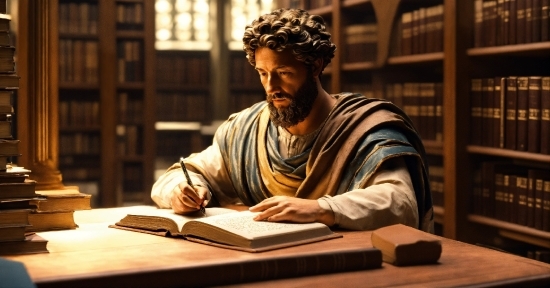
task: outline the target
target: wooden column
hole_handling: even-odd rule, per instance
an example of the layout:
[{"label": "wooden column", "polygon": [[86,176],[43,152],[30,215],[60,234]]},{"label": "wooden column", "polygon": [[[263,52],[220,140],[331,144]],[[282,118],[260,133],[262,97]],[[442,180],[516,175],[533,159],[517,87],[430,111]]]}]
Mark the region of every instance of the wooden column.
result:
[{"label": "wooden column", "polygon": [[19,26],[16,45],[18,69],[18,73],[21,78],[16,117],[17,121],[17,138],[21,141],[22,155],[19,159],[19,165],[31,170],[30,178],[37,181],[37,190],[63,189],[62,176],[58,168],[58,57],[57,40],[58,36],[57,1],[39,0],[19,0]]}]

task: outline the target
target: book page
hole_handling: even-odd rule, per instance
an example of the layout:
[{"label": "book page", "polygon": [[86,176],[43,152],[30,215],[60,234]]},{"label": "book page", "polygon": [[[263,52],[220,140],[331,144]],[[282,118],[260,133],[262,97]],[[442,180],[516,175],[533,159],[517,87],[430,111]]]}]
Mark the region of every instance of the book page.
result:
[{"label": "book page", "polygon": [[206,208],[206,216],[204,216],[200,213],[193,213],[185,215],[175,214],[172,209],[161,209],[154,207],[145,207],[138,210],[134,210],[127,214],[143,216],[155,216],[167,218],[172,219],[178,226],[178,230],[181,231],[181,229],[185,223],[192,220],[196,220],[218,215],[230,213],[236,213],[236,211],[231,209],[223,208],[218,207]]},{"label": "book page", "polygon": [[196,219],[197,221],[207,223],[222,229],[249,239],[255,239],[299,231],[311,230],[315,229],[324,228],[328,229],[328,227],[321,223],[286,223],[278,222],[256,221],[252,219],[258,212],[243,211],[226,215],[215,216],[206,218]]}]

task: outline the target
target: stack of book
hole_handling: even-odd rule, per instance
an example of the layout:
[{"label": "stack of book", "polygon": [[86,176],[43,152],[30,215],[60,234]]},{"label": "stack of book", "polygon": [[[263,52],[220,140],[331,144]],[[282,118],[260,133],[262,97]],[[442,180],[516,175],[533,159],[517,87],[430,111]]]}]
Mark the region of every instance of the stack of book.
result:
[{"label": "stack of book", "polygon": [[[13,254],[42,253],[47,251],[47,240],[33,233],[29,233],[27,229],[30,228],[29,215],[34,207],[31,202],[39,199],[35,192],[36,181],[28,179],[30,170],[25,169],[21,167],[9,167],[0,170],[0,255]],[[3,147],[0,141],[0,148]]]},{"label": "stack of book", "polygon": [[57,230],[74,229],[78,227],[74,220],[74,210],[87,210],[91,209],[91,194],[80,193],[76,187],[66,187],[62,190],[39,190],[35,193],[41,197],[30,201],[35,207],[28,216],[29,222],[31,226],[27,227],[26,232],[32,232]]},{"label": "stack of book", "polygon": [[11,19],[6,13],[6,0],[1,0],[0,5],[0,255],[48,252],[46,247],[47,241],[35,234],[25,232],[29,225],[28,216],[32,207],[29,202],[36,198],[35,189],[36,182],[28,179],[29,170],[19,167],[11,167],[11,157],[19,156],[19,140],[13,139],[12,130],[12,116],[14,112],[12,101],[13,95],[19,86],[19,78],[15,73],[15,63],[14,58],[15,48],[11,44],[10,32],[9,28]]}]

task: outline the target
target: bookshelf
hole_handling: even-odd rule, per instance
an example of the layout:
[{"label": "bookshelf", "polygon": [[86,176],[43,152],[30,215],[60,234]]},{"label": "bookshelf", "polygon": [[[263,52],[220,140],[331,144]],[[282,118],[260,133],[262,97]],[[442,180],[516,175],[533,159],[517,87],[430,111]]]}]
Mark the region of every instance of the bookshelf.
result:
[{"label": "bookshelf", "polygon": [[108,207],[149,202],[148,194],[153,182],[153,164],[155,146],[154,127],[155,110],[154,69],[155,58],[154,49],[154,10],[152,1],[134,0],[93,0],[85,1],[59,0],[57,13],[59,24],[59,168],[64,177],[64,181],[84,186],[96,183],[98,192],[99,206]]},{"label": "bookshelf", "polygon": [[204,127],[212,121],[212,102],[210,96],[211,91],[210,58],[210,51],[164,50],[156,50],[157,63],[156,68],[156,93],[157,101],[155,111],[156,115],[155,134],[157,138],[157,144],[155,150],[155,174],[163,173],[169,166],[177,161],[181,156],[186,157],[192,153],[201,151],[210,144],[212,135],[204,135]]},{"label": "bookshelf", "polygon": [[[473,213],[471,207],[475,201],[472,193],[476,188],[473,171],[485,161],[502,161],[510,163],[514,167],[523,167],[545,171],[550,175],[550,159],[544,154],[477,145],[472,145],[469,139],[472,127],[482,125],[471,120],[470,83],[473,78],[488,78],[514,76],[550,76],[550,43],[544,34],[548,32],[548,16],[537,12],[531,13],[541,17],[540,26],[541,37],[533,36],[530,43],[515,43],[495,37],[493,46],[475,45],[474,41],[481,35],[476,30],[476,5],[492,2],[489,6],[496,5],[497,20],[504,22],[502,11],[515,0],[487,1],[428,0],[424,1],[400,0],[287,1],[278,1],[278,7],[290,7],[307,9],[310,13],[323,16],[328,25],[338,49],[334,58],[323,74],[324,87],[332,94],[350,89],[375,97],[388,98],[398,104],[412,117],[423,138],[430,166],[430,182],[436,198],[435,213],[436,228],[443,236],[473,243],[483,243],[494,246],[512,241],[545,249],[550,248],[550,232]],[[377,23],[375,58],[350,61],[346,46],[349,41],[349,27],[360,24],[367,25],[372,22]],[[406,86],[429,85],[439,86],[433,102],[422,102],[423,97],[416,98],[418,102],[410,102],[410,92],[404,93],[400,89]],[[426,125],[433,125],[434,121],[442,126],[435,127],[436,138]],[[500,30],[489,30],[490,35],[500,35]],[[533,3],[547,3],[547,1],[525,1]],[[498,28],[509,32],[502,23]],[[407,104],[418,107],[407,110]],[[536,33],[538,23],[530,33]],[[421,108],[429,104],[432,108]]]}]

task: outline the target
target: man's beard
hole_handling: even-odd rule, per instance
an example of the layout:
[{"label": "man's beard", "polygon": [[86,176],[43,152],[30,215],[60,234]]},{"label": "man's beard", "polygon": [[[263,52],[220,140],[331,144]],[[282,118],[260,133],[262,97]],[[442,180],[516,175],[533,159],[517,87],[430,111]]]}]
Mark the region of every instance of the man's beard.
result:
[{"label": "man's beard", "polygon": [[[268,94],[267,97],[268,107],[270,111],[270,118],[274,125],[286,128],[293,126],[303,121],[310,113],[318,93],[318,91],[316,83],[310,72],[307,78],[308,78],[302,86],[298,90],[294,96],[286,94]],[[273,99],[277,99],[280,98],[288,98],[291,102],[288,107],[280,108],[276,108],[273,103]]]}]

